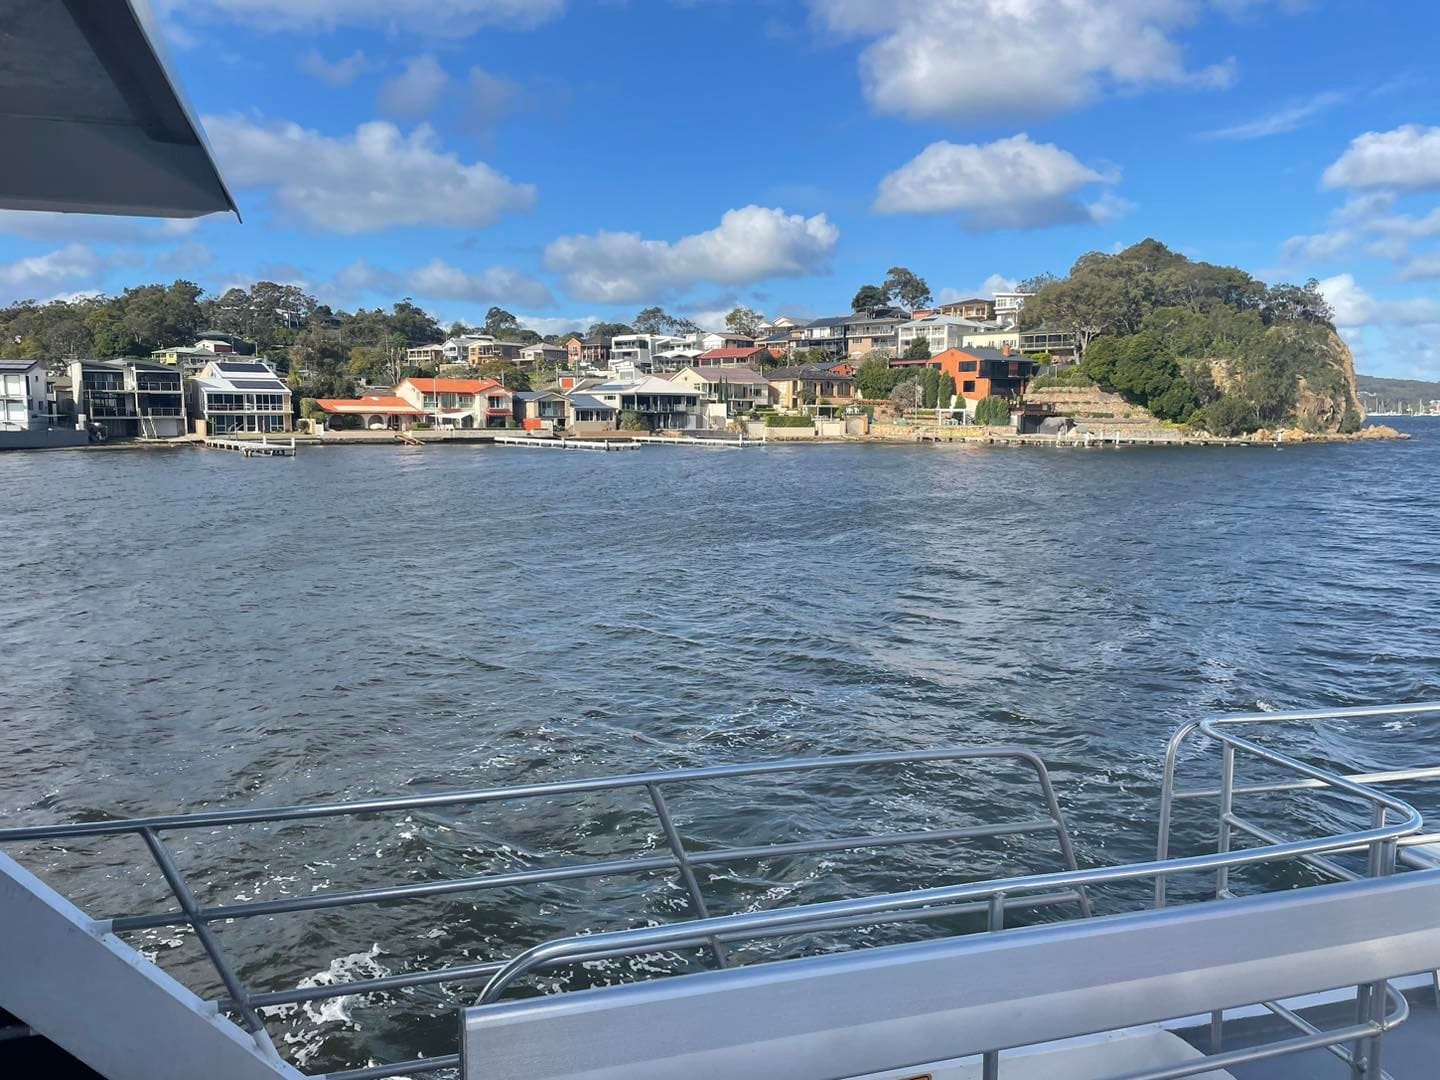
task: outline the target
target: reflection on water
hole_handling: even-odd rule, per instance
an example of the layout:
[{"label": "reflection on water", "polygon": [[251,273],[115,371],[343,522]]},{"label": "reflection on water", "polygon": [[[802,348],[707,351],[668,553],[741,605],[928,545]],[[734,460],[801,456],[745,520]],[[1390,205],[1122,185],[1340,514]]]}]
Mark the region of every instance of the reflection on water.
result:
[{"label": "reflection on water", "polygon": [[[547,455],[478,447],[312,449],[292,461],[254,461],[195,451],[0,455],[0,538],[10,558],[0,628],[6,707],[0,723],[0,805],[12,823],[438,790],[816,753],[1014,742],[1038,749],[1052,766],[1083,865],[1141,857],[1150,852],[1162,741],[1179,721],[1214,711],[1440,697],[1434,613],[1440,593],[1435,507],[1440,422],[1413,421],[1411,443],[1271,450],[1039,451],[929,447],[777,447],[738,452],[651,449],[626,455]],[[174,843],[208,903],[268,898],[650,850],[663,843],[643,799],[591,797],[522,808],[435,812],[197,833]],[[291,914],[219,931],[246,978],[267,989],[493,958],[559,933],[677,917],[687,900],[671,874],[447,897],[368,911]],[[683,833],[702,847],[1028,817],[1032,787],[1005,771],[915,768],[869,777],[706,786],[673,800]],[[776,859],[706,870],[701,877],[717,911],[738,910],[1055,865],[1045,843],[994,842]],[[471,999],[470,986],[283,1009],[276,1028],[294,1057],[313,1071],[454,1048],[453,1006]],[[99,915],[156,905],[164,889],[137,851],[110,841],[28,851],[27,860]],[[1366,766],[1379,736],[1398,746],[1431,736],[1403,726],[1397,732],[1292,732],[1295,747]],[[137,944],[202,989],[214,989],[188,931],[137,935]]]}]

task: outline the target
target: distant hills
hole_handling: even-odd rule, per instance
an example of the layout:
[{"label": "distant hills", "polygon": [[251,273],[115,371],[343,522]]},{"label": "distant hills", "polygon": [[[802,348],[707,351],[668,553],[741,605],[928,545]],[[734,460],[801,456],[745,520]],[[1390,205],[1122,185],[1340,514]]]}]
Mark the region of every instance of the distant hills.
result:
[{"label": "distant hills", "polygon": [[1357,374],[1357,391],[1364,396],[1363,402],[1368,410],[1393,411],[1399,406],[1418,407],[1434,400],[1440,400],[1440,382],[1386,378]]}]

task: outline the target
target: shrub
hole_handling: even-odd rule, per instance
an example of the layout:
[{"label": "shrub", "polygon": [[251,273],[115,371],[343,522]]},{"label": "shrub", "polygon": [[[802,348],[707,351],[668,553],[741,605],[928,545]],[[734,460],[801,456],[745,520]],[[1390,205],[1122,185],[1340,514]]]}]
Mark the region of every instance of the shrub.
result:
[{"label": "shrub", "polygon": [[506,429],[516,429],[520,426],[513,417],[507,417],[504,425]]},{"label": "shrub", "polygon": [[1232,437],[1248,433],[1258,429],[1260,423],[1252,406],[1240,397],[1227,394],[1194,414],[1191,423],[1215,436]]},{"label": "shrub", "polygon": [[429,430],[433,426],[428,422],[423,420],[415,422],[411,425],[411,430]]},{"label": "shrub", "polygon": [[304,418],[317,420],[322,419],[325,415],[324,411],[319,406],[315,398],[309,397],[303,397],[300,402],[300,415]]},{"label": "shrub", "polygon": [[975,423],[982,426],[1004,426],[1010,423],[1010,406],[1008,401],[1003,398],[991,396],[983,399],[978,403],[975,409]]},{"label": "shrub", "polygon": [[789,428],[813,427],[813,421],[809,416],[778,414],[772,413],[765,417],[765,427]]},{"label": "shrub", "polygon": [[1086,387],[1095,385],[1095,380],[1077,365],[1051,371],[1038,375],[1031,380],[1029,386],[1030,390],[1058,387]]},{"label": "shrub", "polygon": [[650,426],[641,414],[633,410],[626,410],[621,414],[619,427],[621,431],[639,432],[650,432]]}]

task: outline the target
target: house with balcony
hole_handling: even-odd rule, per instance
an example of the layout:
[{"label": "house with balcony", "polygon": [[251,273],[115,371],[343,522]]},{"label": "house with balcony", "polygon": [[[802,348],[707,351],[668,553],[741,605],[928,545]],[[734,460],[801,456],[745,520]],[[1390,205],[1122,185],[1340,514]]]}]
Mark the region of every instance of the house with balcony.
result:
[{"label": "house with balcony", "polygon": [[1026,353],[1048,353],[1052,360],[1061,362],[1072,361],[1078,358],[1077,338],[1073,332],[1043,325],[1020,333],[1018,349]]},{"label": "house with balcony", "polygon": [[567,394],[569,406],[569,419],[568,430],[575,435],[597,434],[617,430],[620,409],[583,392]]},{"label": "house with balcony", "polygon": [[932,363],[938,365],[940,371],[954,379],[958,397],[964,400],[967,410],[973,413],[975,404],[987,397],[1015,398],[1022,394],[1028,382],[1039,366],[1037,362],[1010,348],[998,349],[980,348],[950,349],[932,358]]},{"label": "house with balcony", "polygon": [[527,371],[539,371],[565,368],[569,361],[569,353],[563,345],[540,342],[521,348],[517,367]]},{"label": "house with balcony", "polygon": [[933,313],[969,319],[980,322],[994,321],[996,317],[996,306],[994,300],[982,298],[972,298],[940,304],[933,309]]},{"label": "house with balcony", "polygon": [[108,439],[145,438],[175,438],[187,433],[187,412],[181,370],[176,366],[158,362],[124,358],[108,360],[74,360],[67,366],[78,427],[98,424]]},{"label": "house with balcony", "polygon": [[609,368],[618,373],[637,373],[648,374],[656,370],[656,357],[661,348],[670,340],[668,336],[655,334],[630,334],[613,336],[610,343]]},{"label": "house with balcony", "polygon": [[408,377],[396,385],[394,393],[408,403],[422,410],[427,421],[434,427],[452,429],[503,428],[514,415],[513,393],[496,380],[483,379]]},{"label": "house with balcony", "polygon": [[407,349],[406,358],[409,366],[435,368],[443,364],[459,364],[467,362],[469,345],[482,341],[493,341],[494,339],[484,335],[461,335],[449,338],[442,342],[418,346]]},{"label": "house with balcony", "polygon": [[1014,325],[1018,320],[1019,315],[1027,300],[1036,294],[1029,292],[1009,291],[994,293],[994,318],[1009,325]]},{"label": "house with balcony", "polygon": [[757,345],[749,347],[712,349],[695,356],[688,366],[697,368],[718,367],[756,367],[763,362],[768,362],[771,355],[766,348]]},{"label": "house with balcony", "polygon": [[13,432],[29,432],[33,430],[44,430],[49,427],[47,385],[47,371],[45,359],[0,360],[0,431]]},{"label": "house with balcony", "polygon": [[771,389],[770,402],[783,410],[795,411],[807,406],[835,406],[852,404],[856,399],[853,377],[839,373],[823,366],[814,365],[774,369],[765,374]]},{"label": "house with balcony", "polygon": [[621,416],[629,411],[638,414],[651,430],[693,430],[702,426],[703,414],[701,395],[698,390],[650,375],[636,380],[603,382],[585,389],[584,395],[612,408]]},{"label": "house with balcony", "polygon": [[850,316],[838,316],[816,319],[792,332],[793,348],[801,350],[821,350],[833,356],[844,356],[847,348],[846,344],[847,328]]},{"label": "house with balcony", "polygon": [[487,336],[480,336],[469,341],[465,349],[463,360],[473,366],[477,366],[496,360],[504,360],[514,362],[520,359],[523,346],[518,342],[500,340]]},{"label": "house with balcony", "polygon": [[390,395],[367,395],[352,399],[317,399],[316,404],[326,414],[323,423],[325,430],[340,430],[352,428],[374,431],[408,431],[414,423],[425,419],[424,411],[401,397]]},{"label": "house with balcony", "polygon": [[729,349],[750,348],[756,345],[755,336],[734,332],[726,331],[724,332],[704,332],[698,335],[698,342],[702,352],[718,349]]},{"label": "house with balcony", "polygon": [[893,356],[897,355],[898,328],[911,321],[909,315],[896,309],[881,308],[871,312],[856,312],[845,321],[846,356],[857,361],[871,353]]},{"label": "house with balcony", "polygon": [[956,316],[935,314],[914,319],[897,327],[896,358],[903,357],[916,340],[926,340],[932,356],[951,348],[959,348],[965,334],[997,329],[992,325]]},{"label": "house with balcony", "polygon": [[527,431],[552,431],[566,428],[569,417],[569,400],[562,394],[551,391],[520,391],[513,395],[514,419]]},{"label": "house with balcony", "polygon": [[265,362],[249,358],[211,360],[189,384],[189,416],[196,421],[198,431],[212,435],[252,432],[263,433],[293,431],[292,395],[289,386]]},{"label": "house with balcony", "polygon": [[171,346],[152,351],[150,361],[179,369],[184,378],[194,377],[206,364],[218,357],[239,357],[238,348],[239,340],[231,335],[211,331],[200,334],[192,346]]},{"label": "house with balcony", "polygon": [[1016,351],[1020,351],[1021,333],[1017,327],[993,323],[989,327],[962,334],[960,347],[964,349],[981,348],[999,349],[1007,347]]},{"label": "house with balcony", "polygon": [[572,337],[565,342],[570,367],[577,369],[607,370],[609,366],[611,339],[605,336],[592,336],[590,337]]},{"label": "house with balcony", "polygon": [[670,383],[699,391],[704,402],[726,405],[729,416],[750,411],[769,404],[771,390],[769,380],[757,371],[748,367],[711,365],[707,366],[688,366],[670,378]]}]

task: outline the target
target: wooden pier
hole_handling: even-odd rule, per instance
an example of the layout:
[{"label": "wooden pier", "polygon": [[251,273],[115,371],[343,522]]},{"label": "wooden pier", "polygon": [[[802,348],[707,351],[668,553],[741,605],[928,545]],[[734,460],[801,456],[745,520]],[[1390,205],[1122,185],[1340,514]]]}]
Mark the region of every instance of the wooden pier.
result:
[{"label": "wooden pier", "polygon": [[296,442],[293,435],[288,442],[271,442],[264,438],[258,441],[253,441],[212,437],[206,437],[203,441],[204,446],[240,453],[246,457],[262,456],[267,457],[292,457],[296,455]]},{"label": "wooden pier", "polygon": [[499,445],[524,446],[528,447],[588,451],[602,451],[639,450],[642,444],[635,439],[596,439],[592,440],[572,438],[542,438],[520,435],[495,435],[492,440]]}]

